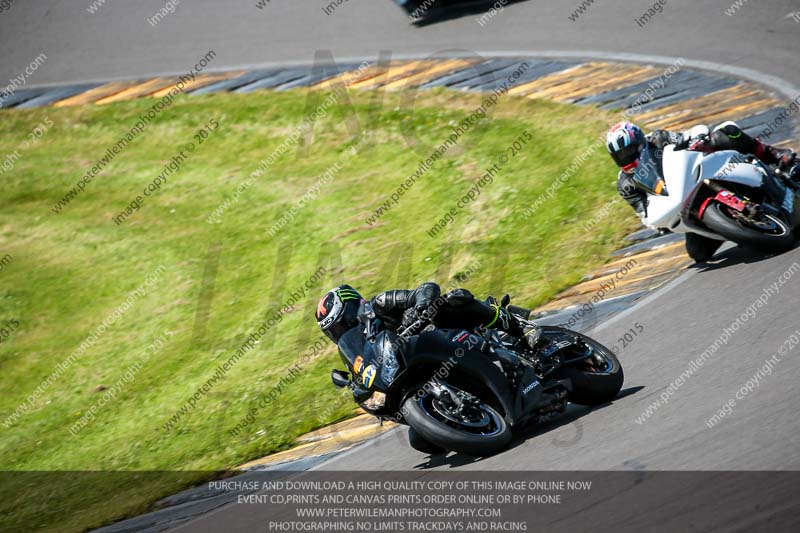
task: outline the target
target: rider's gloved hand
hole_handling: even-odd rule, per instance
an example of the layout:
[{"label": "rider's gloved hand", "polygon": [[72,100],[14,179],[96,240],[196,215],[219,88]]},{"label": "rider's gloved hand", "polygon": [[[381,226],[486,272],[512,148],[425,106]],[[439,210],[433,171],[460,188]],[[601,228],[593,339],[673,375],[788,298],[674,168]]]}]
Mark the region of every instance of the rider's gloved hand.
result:
[{"label": "rider's gloved hand", "polygon": [[688,150],[695,151],[701,151],[709,144],[710,140],[710,136],[706,134],[703,134],[689,140]]},{"label": "rider's gloved hand", "polygon": [[679,134],[679,138],[677,142],[675,143],[674,144],[674,149],[677,150],[685,150],[688,148],[689,142],[689,138],[684,134]]},{"label": "rider's gloved hand", "polygon": [[358,321],[362,324],[366,324],[368,320],[373,319],[377,316],[376,315],[371,302],[363,300],[360,304],[358,309],[357,316]]},{"label": "rider's gloved hand", "polygon": [[426,282],[415,290],[414,299],[414,304],[413,308],[419,317],[424,317],[431,312],[429,310],[439,297],[441,293],[440,287],[436,284],[431,282]]},{"label": "rider's gloved hand", "polygon": [[422,317],[426,314],[433,303],[432,299],[431,301],[426,301],[415,304],[414,311],[418,317]]},{"label": "rider's gloved hand", "polygon": [[708,127],[704,125],[698,125],[688,130],[678,134],[679,138],[675,144],[675,150],[702,150],[710,141],[710,131]]}]

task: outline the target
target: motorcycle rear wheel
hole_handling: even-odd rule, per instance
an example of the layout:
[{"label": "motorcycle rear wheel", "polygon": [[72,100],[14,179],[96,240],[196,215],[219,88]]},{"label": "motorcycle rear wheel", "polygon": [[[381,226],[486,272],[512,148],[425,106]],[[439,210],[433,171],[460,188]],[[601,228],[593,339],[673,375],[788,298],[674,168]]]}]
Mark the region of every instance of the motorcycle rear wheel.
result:
[{"label": "motorcycle rear wheel", "polygon": [[568,395],[568,400],[574,404],[592,406],[605,404],[616,398],[624,383],[624,372],[618,359],[613,352],[595,340],[580,334],[574,333],[593,349],[595,354],[592,358],[572,366],[560,368],[559,377],[571,379],[573,389]]},{"label": "motorcycle rear wheel", "polygon": [[794,236],[792,230],[783,220],[768,214],[762,214],[762,226],[751,226],[737,219],[730,213],[728,208],[717,203],[711,203],[703,214],[702,221],[709,229],[731,241],[741,245],[767,252],[782,252],[791,248],[794,244]]}]

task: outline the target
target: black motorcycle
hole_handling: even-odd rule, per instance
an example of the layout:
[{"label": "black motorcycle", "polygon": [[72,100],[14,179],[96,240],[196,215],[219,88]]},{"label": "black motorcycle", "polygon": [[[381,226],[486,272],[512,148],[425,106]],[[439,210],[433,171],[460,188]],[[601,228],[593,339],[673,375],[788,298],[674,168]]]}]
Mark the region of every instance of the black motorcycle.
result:
[{"label": "black motorcycle", "polygon": [[[410,446],[425,453],[450,451],[483,457],[498,452],[509,446],[513,431],[553,418],[564,412],[568,402],[585,405],[604,404],[615,398],[623,384],[623,370],[615,354],[593,339],[568,329],[552,326],[540,326],[533,349],[525,342],[497,330],[479,328],[472,331],[437,328],[420,317],[398,332],[382,329],[380,320],[367,304],[361,319],[363,327],[353,328],[339,339],[339,352],[348,371],[332,370],[333,385],[351,388],[357,403],[374,416],[408,425]],[[501,304],[523,324],[530,324],[530,310],[509,305],[507,294]]]},{"label": "black motorcycle", "polygon": [[422,21],[434,19],[441,16],[450,8],[465,7],[465,8],[486,6],[491,4],[491,0],[394,0],[395,3],[404,9],[408,16],[415,21]]}]

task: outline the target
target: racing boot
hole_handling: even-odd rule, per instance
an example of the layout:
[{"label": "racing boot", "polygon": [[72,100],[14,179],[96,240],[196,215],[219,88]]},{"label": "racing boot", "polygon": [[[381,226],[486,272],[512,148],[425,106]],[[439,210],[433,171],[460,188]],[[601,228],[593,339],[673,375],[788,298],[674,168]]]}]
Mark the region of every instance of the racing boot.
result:
[{"label": "racing boot", "polygon": [[791,180],[799,185],[800,185],[800,161],[796,161],[786,172],[786,173]]},{"label": "racing boot", "polygon": [[531,322],[523,326],[523,337],[527,345],[532,349],[536,346],[541,336],[541,328],[533,323]]},{"label": "racing boot", "polygon": [[800,159],[795,151],[789,148],[783,149],[773,147],[769,145],[760,144],[769,155],[765,158],[761,158],[765,163],[777,165],[778,169],[783,172],[786,176],[794,182],[800,184]]},{"label": "racing boot", "polygon": [[505,306],[494,304],[490,304],[496,313],[496,318],[492,325],[496,328],[506,332],[513,337],[524,340],[528,347],[533,348],[536,346],[541,334],[541,329],[532,322],[526,320],[524,321],[511,314]]},{"label": "racing boot", "polygon": [[744,154],[749,154],[755,156],[765,164],[778,166],[783,172],[788,172],[796,160],[796,155],[792,149],[782,149],[766,143],[757,138],[751,136],[743,131],[740,126],[733,122],[728,121],[715,128],[710,137],[713,151],[722,150],[734,150]]},{"label": "racing boot", "polygon": [[778,168],[789,175],[793,168],[796,168],[798,162],[796,153],[790,149],[777,149],[773,148],[779,161]]},{"label": "racing boot", "polygon": [[780,170],[784,172],[788,177],[791,180],[796,183],[800,183],[800,159],[795,152],[790,149],[780,150],[782,154],[780,162],[778,166]]},{"label": "racing boot", "polygon": [[788,172],[794,165],[797,159],[797,154],[792,150],[787,148],[785,149],[777,148],[771,145],[762,142],[756,138],[756,146],[753,154],[766,164],[771,165],[776,165],[781,171]]}]

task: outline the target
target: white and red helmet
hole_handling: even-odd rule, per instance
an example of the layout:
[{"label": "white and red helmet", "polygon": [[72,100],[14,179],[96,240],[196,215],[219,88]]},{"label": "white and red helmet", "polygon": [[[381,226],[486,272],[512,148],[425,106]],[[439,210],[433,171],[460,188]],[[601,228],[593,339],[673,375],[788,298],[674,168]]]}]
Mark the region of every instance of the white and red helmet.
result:
[{"label": "white and red helmet", "polygon": [[607,134],[606,141],[607,149],[612,158],[623,172],[632,172],[638,165],[640,155],[646,141],[644,133],[639,127],[632,123],[626,121],[613,125]]}]

